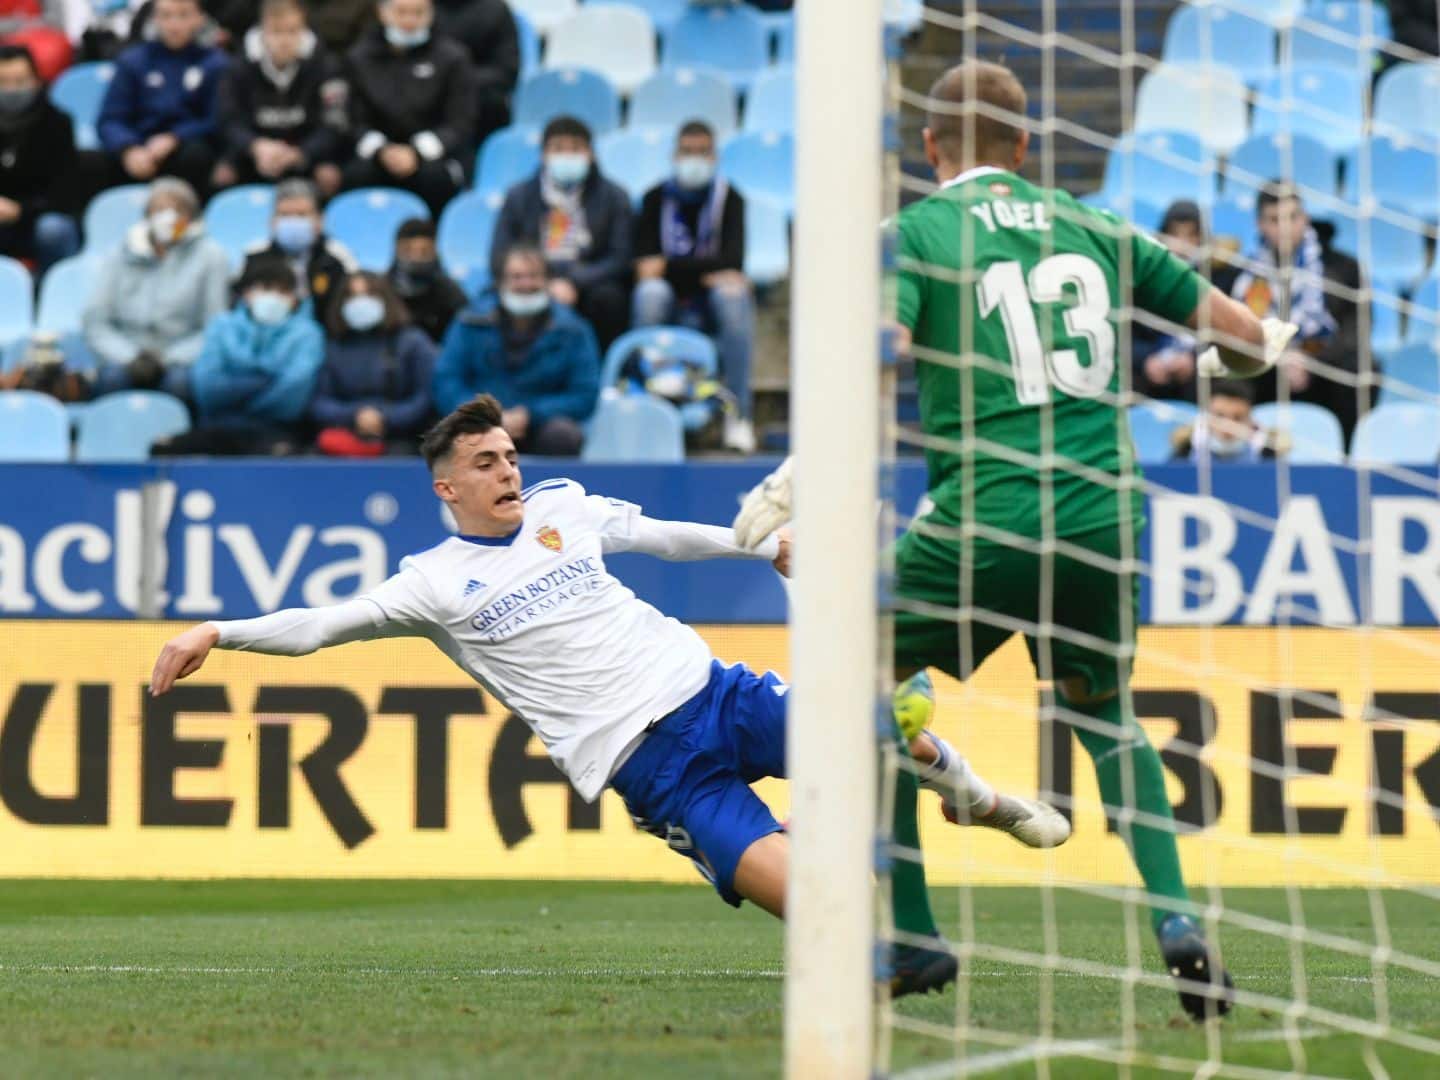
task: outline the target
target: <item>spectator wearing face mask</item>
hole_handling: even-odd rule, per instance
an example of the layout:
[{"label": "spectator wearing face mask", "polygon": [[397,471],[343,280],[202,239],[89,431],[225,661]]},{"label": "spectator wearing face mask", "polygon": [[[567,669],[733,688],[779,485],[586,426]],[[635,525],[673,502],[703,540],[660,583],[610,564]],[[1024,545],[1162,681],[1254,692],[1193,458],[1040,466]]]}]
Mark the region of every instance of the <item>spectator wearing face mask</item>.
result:
[{"label": "spectator wearing face mask", "polygon": [[464,186],[467,162],[473,157],[478,125],[476,79],[471,59],[462,45],[433,31],[432,0],[381,0],[377,8],[382,25],[364,38],[349,54],[351,118],[355,158],[343,170],[343,187],[396,186],[420,195],[437,219],[446,203]]},{"label": "spectator wearing face mask", "polygon": [[1192,424],[1177,428],[1170,437],[1175,458],[1194,460],[1208,459],[1223,462],[1254,462],[1288,453],[1290,442],[1288,433],[1259,427],[1252,415],[1254,390],[1251,383],[1241,380],[1218,380],[1211,384],[1207,410]]},{"label": "spectator wearing face mask", "polygon": [[497,295],[488,294],[458,318],[447,334],[434,372],[433,393],[436,409],[445,414],[482,392],[493,394],[504,404],[503,425],[522,453],[571,456],[579,452],[584,436],[581,423],[593,413],[599,390],[599,351],[591,327],[569,307],[553,303],[548,287],[545,255],[533,246],[517,246],[501,256]]},{"label": "spectator wearing face mask", "polygon": [[40,273],[60,259],[74,253],[79,247],[79,231],[73,218],[69,215],[68,178],[72,177],[76,156],[71,119],[48,102],[30,52],[20,45],[0,45],[0,253],[14,258],[34,261]]},{"label": "spectator wearing face mask", "polygon": [[197,423],[193,430],[156,446],[155,453],[270,454],[292,452],[299,440],[298,425],[306,412],[324,356],[323,334],[318,324],[301,309],[292,269],[285,259],[267,258],[252,261],[239,282],[240,299],[233,309],[216,316],[206,329],[202,351],[193,368],[192,387]]},{"label": "spectator wearing face mask", "polygon": [[411,324],[407,310],[386,277],[363,271],[349,277],[331,301],[326,317],[326,355],[310,410],[311,418],[321,430],[316,444],[325,453],[340,456],[371,456],[383,453],[413,453],[432,413],[430,390],[437,348],[424,332]]},{"label": "spectator wearing face mask", "polygon": [[328,298],[333,289],[358,268],[356,260],[344,245],[324,233],[317,192],[307,180],[297,178],[282,182],[276,188],[270,240],[247,254],[247,266],[255,259],[276,257],[288,260],[296,276],[298,293],[302,301],[311,300],[313,313],[318,317],[328,309]]},{"label": "spectator wearing face mask", "polygon": [[414,324],[438,344],[443,338],[454,318],[467,303],[466,295],[460,286],[444,272],[438,261],[435,224],[429,220],[414,218],[403,222],[397,231],[394,262],[389,271],[389,280],[404,303]]},{"label": "spectator wearing face mask", "polygon": [[518,244],[539,246],[547,261],[550,296],[560,304],[576,309],[594,328],[602,350],[625,330],[630,316],[628,282],[631,270],[633,211],[628,193],[602,175],[595,165],[590,130],[573,117],[559,117],[549,122],[542,135],[542,167],[535,176],[514,186],[508,191],[495,227],[491,251],[492,276],[499,281],[504,254]]},{"label": "spectator wearing face mask", "polygon": [[188,368],[199,355],[207,322],[227,308],[230,272],[226,251],[205,235],[194,190],[184,182],[167,176],[150,184],[144,220],[130,229],[120,248],[105,259],[81,319],[85,341],[99,363],[96,394],[132,388],[146,389],[161,388],[185,398]]}]

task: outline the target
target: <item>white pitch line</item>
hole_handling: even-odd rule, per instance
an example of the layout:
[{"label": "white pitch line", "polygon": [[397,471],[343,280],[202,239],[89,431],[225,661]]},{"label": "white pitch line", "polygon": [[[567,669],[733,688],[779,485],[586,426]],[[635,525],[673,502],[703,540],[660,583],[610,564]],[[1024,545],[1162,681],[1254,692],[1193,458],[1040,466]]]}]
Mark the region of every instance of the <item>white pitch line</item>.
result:
[{"label": "white pitch line", "polygon": [[765,980],[777,980],[783,977],[783,971],[771,969],[686,969],[599,967],[563,968],[497,967],[452,969],[388,967],[299,967],[156,965],[123,964],[119,965],[42,963],[38,964],[0,964],[0,974],[64,974],[274,976],[372,976],[385,977],[406,976],[470,978],[506,977],[520,978],[585,977],[644,977],[694,979],[735,978]]}]

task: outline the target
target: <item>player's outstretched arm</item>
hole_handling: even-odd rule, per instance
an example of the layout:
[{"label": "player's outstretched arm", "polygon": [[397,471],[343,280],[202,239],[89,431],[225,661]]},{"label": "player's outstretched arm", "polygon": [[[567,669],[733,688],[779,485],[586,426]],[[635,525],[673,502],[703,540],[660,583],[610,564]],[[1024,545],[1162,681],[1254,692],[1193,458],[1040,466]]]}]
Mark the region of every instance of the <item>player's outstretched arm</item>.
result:
[{"label": "player's outstretched arm", "polygon": [[1187,323],[1191,328],[1208,335],[1212,345],[1199,356],[1199,372],[1205,376],[1252,378],[1268,372],[1279,361],[1297,330],[1295,325],[1276,318],[1259,319],[1248,307],[1211,286]]},{"label": "player's outstretched arm", "polygon": [[733,529],[690,522],[668,521],[636,516],[624,534],[607,536],[604,548],[605,552],[638,552],[671,561],[696,561],[719,558],[764,559],[771,561],[779,572],[788,576],[790,540],[788,530],[763,540],[752,548],[741,546]]},{"label": "player's outstretched arm", "polygon": [[211,650],[219,641],[219,629],[215,624],[207,622],[190,628],[166,642],[155,663],[150,680],[150,693],[157,697],[169,691],[177,681],[191,675],[203,665]]}]

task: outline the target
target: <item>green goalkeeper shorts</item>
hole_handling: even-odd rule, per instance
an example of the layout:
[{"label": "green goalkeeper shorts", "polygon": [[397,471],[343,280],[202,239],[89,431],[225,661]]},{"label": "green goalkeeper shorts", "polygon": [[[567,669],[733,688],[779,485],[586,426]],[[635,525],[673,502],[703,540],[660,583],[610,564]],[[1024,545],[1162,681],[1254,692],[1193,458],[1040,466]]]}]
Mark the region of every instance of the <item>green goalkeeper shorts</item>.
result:
[{"label": "green goalkeeper shorts", "polygon": [[[1017,631],[1023,632],[1038,673],[1057,680],[1083,676],[1091,693],[1103,694],[1116,690],[1129,675],[1138,610],[1138,579],[1131,573],[1118,573],[1060,553],[1047,556],[1054,566],[1050,610],[1042,612],[1042,555],[976,537],[963,542],[954,536],[955,521],[938,511],[917,522],[895,545],[895,670],[902,674],[921,667],[933,667],[964,680]],[[1114,561],[1121,558],[1124,524],[1069,538],[1068,543]],[[929,526],[953,532],[947,537],[934,535]],[[961,616],[968,601],[968,617]]]}]

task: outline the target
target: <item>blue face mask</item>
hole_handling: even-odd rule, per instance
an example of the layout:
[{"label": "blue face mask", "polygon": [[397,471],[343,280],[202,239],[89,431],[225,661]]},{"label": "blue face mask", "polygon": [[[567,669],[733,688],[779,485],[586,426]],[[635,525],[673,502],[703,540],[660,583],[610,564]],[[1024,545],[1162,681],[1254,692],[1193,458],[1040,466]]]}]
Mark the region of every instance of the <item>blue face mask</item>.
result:
[{"label": "blue face mask", "polygon": [[715,162],[707,157],[696,155],[685,155],[675,159],[675,175],[678,185],[683,188],[692,190],[704,188],[710,184],[715,174]]},{"label": "blue face mask", "polygon": [[252,318],[258,323],[265,326],[275,326],[285,321],[293,311],[293,300],[285,294],[267,290],[260,290],[250,294],[246,301]]},{"label": "blue face mask", "polygon": [[548,308],[550,301],[548,294],[543,290],[531,293],[518,293],[501,289],[499,296],[501,305],[507,313],[516,318],[529,318],[540,314]]},{"label": "blue face mask", "polygon": [[341,308],[341,315],[347,326],[358,332],[368,331],[379,325],[384,318],[385,310],[383,301],[379,297],[369,294],[353,295],[345,300]]},{"label": "blue face mask", "polygon": [[288,215],[276,218],[274,229],[274,237],[277,244],[288,253],[294,254],[308,250],[313,246],[316,236],[315,224],[309,216]]},{"label": "blue face mask", "polygon": [[547,174],[552,182],[561,187],[572,187],[581,183],[587,177],[590,167],[590,158],[584,153],[557,152],[549,154],[545,157],[545,166]]},{"label": "blue face mask", "polygon": [[396,48],[414,48],[423,45],[429,40],[431,29],[427,26],[408,31],[387,24],[384,29],[385,38],[390,45]]}]

